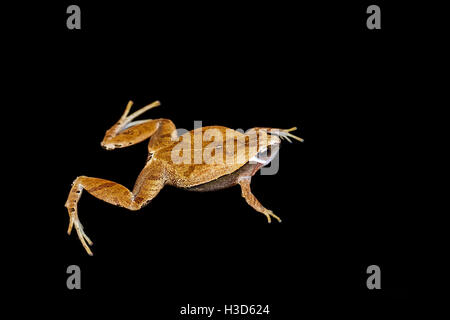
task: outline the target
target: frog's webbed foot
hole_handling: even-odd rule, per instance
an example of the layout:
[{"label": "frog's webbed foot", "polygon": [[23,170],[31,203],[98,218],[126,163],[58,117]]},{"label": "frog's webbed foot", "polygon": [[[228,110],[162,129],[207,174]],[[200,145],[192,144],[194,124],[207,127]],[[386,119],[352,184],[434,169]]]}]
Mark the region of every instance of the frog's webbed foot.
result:
[{"label": "frog's webbed foot", "polygon": [[160,101],[156,101],[136,111],[132,114],[128,115],[133,104],[133,102],[129,101],[122,116],[120,118],[111,128],[106,131],[105,136],[101,143],[101,144],[105,149],[110,150],[117,148],[127,147],[143,141],[153,135],[159,127],[159,121],[150,119],[134,121],[131,121],[145,112],[160,105]]},{"label": "frog's webbed foot", "polygon": [[298,130],[297,129],[297,127],[292,127],[294,128],[286,129],[282,129],[277,133],[274,134],[278,135],[281,139],[285,139],[291,143],[293,142],[289,139],[292,138],[303,143],[305,141],[301,138],[290,133],[292,131]]},{"label": "frog's webbed foot", "polygon": [[78,218],[79,217],[72,217],[71,215],[70,220],[68,232],[69,236],[71,233],[72,228],[74,225],[78,236],[78,237],[88,254],[92,256],[93,254],[88,245],[89,243],[92,247],[93,243],[84,231],[83,227],[81,223]]},{"label": "frog's webbed foot", "polygon": [[291,138],[296,140],[300,142],[304,142],[305,141],[301,138],[292,134],[291,132],[297,130],[297,127],[293,127],[289,129],[270,128],[266,127],[257,127],[252,129],[253,130],[262,130],[266,131],[271,134],[278,136],[283,140],[284,139],[292,143]]},{"label": "frog's webbed foot", "polygon": [[[147,105],[136,111],[130,115],[128,115],[130,111],[133,104],[133,101],[130,100],[127,105],[122,116],[116,124],[119,128],[119,130],[123,130],[131,126],[130,122],[145,112],[160,105],[160,101],[155,101],[152,103]],[[145,121],[147,120],[142,120]]]},{"label": "frog's webbed foot", "polygon": [[126,107],[124,112],[119,121],[120,123],[121,121],[122,126],[129,126],[127,127],[131,126],[129,125],[131,121],[145,112],[160,105],[160,101],[155,101],[152,103],[147,105],[136,111],[132,114],[128,116],[128,114],[130,110],[133,103],[131,100],[130,100]]},{"label": "frog's webbed foot", "polygon": [[250,187],[250,178],[247,179],[245,178],[239,181],[239,185],[241,186],[242,196],[246,201],[249,205],[257,211],[265,215],[268,221],[268,223],[271,223],[271,217],[275,218],[279,222],[281,222],[281,219],[270,210],[261,205],[261,204],[252,193]]},{"label": "frog's webbed foot", "polygon": [[281,219],[270,210],[268,210],[266,214],[265,212],[265,214],[268,220],[268,223],[271,223],[271,219],[270,216],[274,217],[278,222],[281,222]]},{"label": "frog's webbed foot", "polygon": [[88,254],[92,256],[93,254],[88,245],[93,245],[93,243],[84,231],[83,227],[78,217],[77,204],[79,199],[81,195],[82,189],[79,185],[74,185],[70,191],[69,196],[65,205],[68,210],[70,220],[68,229],[67,233],[70,235],[72,230],[74,226],[77,233],[78,237]]}]

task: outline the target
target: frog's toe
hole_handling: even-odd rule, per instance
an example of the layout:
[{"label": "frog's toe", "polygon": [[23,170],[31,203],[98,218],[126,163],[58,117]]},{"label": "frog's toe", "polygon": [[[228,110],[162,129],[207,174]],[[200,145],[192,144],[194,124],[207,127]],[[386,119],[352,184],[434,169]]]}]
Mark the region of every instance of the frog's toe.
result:
[{"label": "frog's toe", "polygon": [[82,225],[78,219],[77,219],[73,222],[77,233],[78,237],[86,251],[91,257],[93,254],[89,247],[89,245],[93,245],[93,243],[90,239],[85,233]]},{"label": "frog's toe", "polygon": [[[281,219],[270,210],[268,214],[276,219],[277,219],[277,220],[280,224],[281,220]],[[270,224],[270,219],[269,222]]]},{"label": "frog's toe", "polygon": [[269,224],[270,222],[271,224],[271,214],[270,216],[271,211],[270,210],[266,213],[264,213],[267,218]]}]

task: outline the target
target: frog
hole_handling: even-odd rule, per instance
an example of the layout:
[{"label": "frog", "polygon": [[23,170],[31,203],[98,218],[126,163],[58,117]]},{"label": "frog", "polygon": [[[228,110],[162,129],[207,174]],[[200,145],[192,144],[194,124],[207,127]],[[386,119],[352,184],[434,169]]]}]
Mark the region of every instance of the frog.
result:
[{"label": "frog", "polygon": [[[92,248],[93,242],[86,234],[78,216],[78,203],[84,190],[99,200],[133,211],[140,210],[153,200],[166,185],[172,186],[193,192],[206,192],[215,191],[239,185],[241,189],[241,194],[249,206],[266,217],[269,224],[274,219],[281,223],[281,219],[270,210],[264,207],[253,194],[250,186],[252,177],[263,167],[269,164],[277,156],[282,139],[292,142],[291,138],[303,143],[303,139],[292,134],[297,128],[283,129],[267,127],[255,127],[245,133],[222,126],[211,126],[201,127],[179,135],[176,126],[171,120],[163,118],[132,121],[142,114],[160,105],[159,101],[152,102],[131,114],[129,114],[134,101],[129,101],[121,117],[105,134],[100,144],[106,151],[132,146],[149,139],[147,159],[131,190],[119,183],[95,177],[79,176],[72,183],[65,205],[69,215],[68,235],[75,229],[81,243],[88,255],[93,256]],[[215,160],[227,157],[227,161],[192,161],[198,155],[203,156],[209,147],[211,154],[219,156]],[[177,156],[185,151],[187,155],[182,162]],[[202,138],[212,132],[215,140]],[[183,146],[188,148],[180,151],[181,140],[185,142]],[[257,144],[251,142],[255,136]],[[222,136],[226,139],[215,139]],[[201,137],[200,143],[196,138]]]}]

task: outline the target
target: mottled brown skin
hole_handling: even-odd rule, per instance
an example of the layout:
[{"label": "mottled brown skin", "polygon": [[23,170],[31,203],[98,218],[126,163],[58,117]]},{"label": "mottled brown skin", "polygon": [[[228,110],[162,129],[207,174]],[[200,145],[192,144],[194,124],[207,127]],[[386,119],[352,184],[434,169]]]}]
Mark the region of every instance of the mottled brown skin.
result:
[{"label": "mottled brown skin", "polygon": [[[73,183],[65,205],[68,210],[70,219],[68,235],[74,226],[78,236],[88,254],[93,255],[88,245],[93,244],[84,231],[78,217],[77,205],[83,190],[97,198],[111,204],[133,210],[138,210],[151,201],[166,184],[192,191],[213,191],[239,184],[242,190],[242,195],[250,206],[267,217],[270,224],[271,216],[281,221],[273,212],[263,207],[251,192],[250,187],[251,178],[264,164],[249,162],[254,157],[270,162],[272,158],[270,152],[274,146],[278,146],[281,140],[272,130],[280,131],[279,136],[289,140],[289,137],[302,141],[288,132],[294,129],[285,130],[270,128],[255,128],[260,140],[259,133],[272,133],[255,148],[249,148],[248,139],[248,135],[220,126],[205,127],[196,129],[178,137],[175,125],[168,119],[144,120],[133,122],[131,121],[146,111],[159,105],[158,100],[128,116],[132,104],[131,100],[127,106],[124,113],[117,123],[107,130],[101,145],[108,150],[130,146],[150,138],[148,149],[149,153],[146,164],[139,175],[132,191],[122,185],[112,181],[98,178],[82,176],[76,178]],[[211,144],[214,139],[208,140],[207,133],[212,131],[227,137],[224,132],[233,133],[228,141],[218,142],[212,150],[212,156],[219,150],[223,150],[223,157],[231,156],[232,162],[216,163],[174,163],[171,156],[173,151],[179,144],[180,138],[191,138],[190,143],[191,150],[190,158],[195,159],[196,155],[201,155]],[[195,139],[199,136],[204,136],[201,145],[195,144]],[[240,159],[236,150],[243,151]],[[262,150],[266,148],[269,152],[263,154]],[[228,150],[226,146],[233,146],[232,150]]]},{"label": "mottled brown skin", "polygon": [[184,189],[188,191],[203,192],[208,192],[220,190],[228,188],[236,185],[244,178],[249,178],[253,176],[263,165],[259,163],[254,164],[249,162],[240,168],[236,171],[232,173],[219,178],[210,182],[191,187],[186,188]]},{"label": "mottled brown skin", "polygon": [[[203,192],[208,192],[220,190],[224,189],[240,184],[242,180],[248,180],[257,173],[259,169],[264,166],[262,163],[254,162],[248,162],[240,168],[234,172],[223,176],[210,182],[191,187],[186,188],[184,189],[188,191]],[[272,149],[269,145],[267,153],[261,154],[260,158],[267,160],[272,156]]]}]

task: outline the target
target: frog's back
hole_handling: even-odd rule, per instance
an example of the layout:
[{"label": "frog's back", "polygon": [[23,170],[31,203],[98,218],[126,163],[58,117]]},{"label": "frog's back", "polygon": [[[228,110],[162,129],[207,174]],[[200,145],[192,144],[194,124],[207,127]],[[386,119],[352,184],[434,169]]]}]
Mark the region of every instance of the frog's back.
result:
[{"label": "frog's back", "polygon": [[246,135],[237,131],[221,126],[209,126],[196,129],[186,133],[180,137],[180,140],[165,148],[160,150],[154,156],[164,163],[169,183],[175,186],[184,188],[199,185],[219,178],[234,172],[247,163],[250,158],[256,153],[256,149],[249,147],[249,140]]}]

